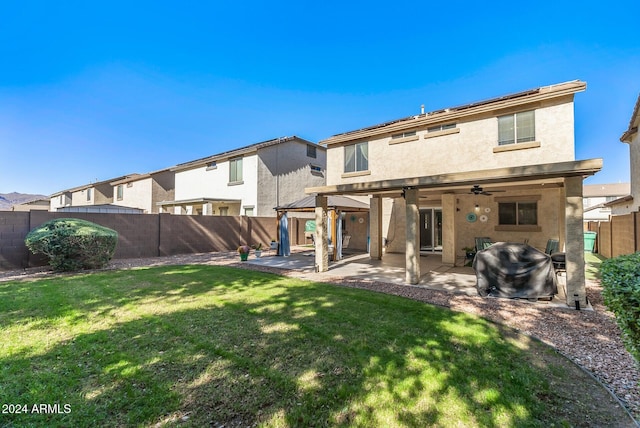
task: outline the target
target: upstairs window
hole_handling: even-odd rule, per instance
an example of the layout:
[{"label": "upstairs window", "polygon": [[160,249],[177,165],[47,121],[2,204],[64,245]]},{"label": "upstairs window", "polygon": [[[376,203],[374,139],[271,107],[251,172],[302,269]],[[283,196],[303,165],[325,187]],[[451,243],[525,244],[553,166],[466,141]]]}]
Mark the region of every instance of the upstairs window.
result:
[{"label": "upstairs window", "polygon": [[433,126],[427,128],[427,132],[429,133],[441,131],[449,129],[453,129],[456,127],[456,123],[448,123],[450,124],[445,124]]},{"label": "upstairs window", "polygon": [[505,145],[517,143],[530,142],[535,141],[535,115],[533,110],[529,111],[511,114],[498,117],[499,145]]},{"label": "upstairs window", "polygon": [[353,144],[345,146],[344,157],[344,173],[363,171],[368,171],[368,142],[361,142],[359,143]]},{"label": "upstairs window", "polygon": [[233,183],[234,182],[241,182],[243,179],[243,171],[242,158],[229,159],[229,182]]},{"label": "upstairs window", "polygon": [[88,188],[86,194],[86,199],[87,201],[91,201],[92,188]]},{"label": "upstairs window", "polygon": [[537,202],[505,202],[503,203],[499,203],[498,211],[499,223],[501,225],[537,225]]},{"label": "upstairs window", "polygon": [[307,157],[314,158],[318,157],[317,156],[317,151],[315,146],[307,145]]},{"label": "upstairs window", "polygon": [[117,200],[122,200],[123,198],[123,185],[118,185],[117,188]]},{"label": "upstairs window", "polygon": [[392,139],[397,139],[409,137],[416,136],[416,131],[408,131],[410,132],[406,132],[395,134],[392,135]]}]

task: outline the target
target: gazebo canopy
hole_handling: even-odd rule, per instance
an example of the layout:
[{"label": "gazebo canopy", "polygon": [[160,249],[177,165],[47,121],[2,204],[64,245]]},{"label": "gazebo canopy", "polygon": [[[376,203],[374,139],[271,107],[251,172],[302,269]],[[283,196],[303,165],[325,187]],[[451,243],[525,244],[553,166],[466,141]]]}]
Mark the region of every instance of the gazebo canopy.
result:
[{"label": "gazebo canopy", "polygon": [[[367,204],[345,196],[339,195],[330,195],[327,199],[327,208],[330,210],[337,210],[349,212],[369,212],[369,205]],[[316,205],[315,195],[311,195],[294,202],[274,208],[279,212],[287,211],[298,212],[314,212]]]}]

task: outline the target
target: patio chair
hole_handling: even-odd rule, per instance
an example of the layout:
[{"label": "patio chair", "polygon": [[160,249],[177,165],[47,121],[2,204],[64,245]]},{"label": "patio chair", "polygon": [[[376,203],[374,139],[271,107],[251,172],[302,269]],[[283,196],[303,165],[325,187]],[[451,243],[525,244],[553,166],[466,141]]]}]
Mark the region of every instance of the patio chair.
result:
[{"label": "patio chair", "polygon": [[493,243],[490,237],[476,237],[475,240],[476,252],[483,250],[490,247]]},{"label": "patio chair", "polygon": [[558,252],[559,244],[559,240],[557,239],[549,239],[547,242],[545,250],[545,254],[550,255]]},{"label": "patio chair", "polygon": [[545,250],[545,254],[550,255],[554,269],[556,273],[561,272],[566,272],[566,254],[563,252],[559,252],[559,239],[549,239],[546,246]]}]

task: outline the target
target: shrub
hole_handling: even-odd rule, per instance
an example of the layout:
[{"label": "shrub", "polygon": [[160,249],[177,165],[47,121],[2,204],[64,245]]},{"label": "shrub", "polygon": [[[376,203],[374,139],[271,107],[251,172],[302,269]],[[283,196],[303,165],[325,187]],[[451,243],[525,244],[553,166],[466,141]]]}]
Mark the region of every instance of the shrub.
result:
[{"label": "shrub", "polygon": [[101,268],[105,266],[113,256],[117,243],[118,235],[116,231],[85,220],[70,218],[61,218],[46,222],[29,232],[25,239],[25,244],[34,254],[41,253],[49,256],[49,263],[55,271],[68,271]]},{"label": "shrub", "polygon": [[640,252],[630,255],[625,255],[606,260],[601,264],[600,271],[602,282],[604,303],[615,315],[616,321],[623,333],[623,340],[628,351],[632,354],[636,361],[640,362]]}]

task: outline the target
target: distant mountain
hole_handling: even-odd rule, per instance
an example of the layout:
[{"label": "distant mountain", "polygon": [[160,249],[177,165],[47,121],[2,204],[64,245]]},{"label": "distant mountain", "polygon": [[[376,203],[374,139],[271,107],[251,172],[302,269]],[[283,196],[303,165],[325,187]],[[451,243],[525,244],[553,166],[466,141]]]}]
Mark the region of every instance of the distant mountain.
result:
[{"label": "distant mountain", "polygon": [[7,194],[0,193],[0,211],[9,211],[13,205],[32,201],[37,199],[46,198],[48,197],[46,195],[34,194],[25,194],[14,192],[10,193],[5,193]]}]

